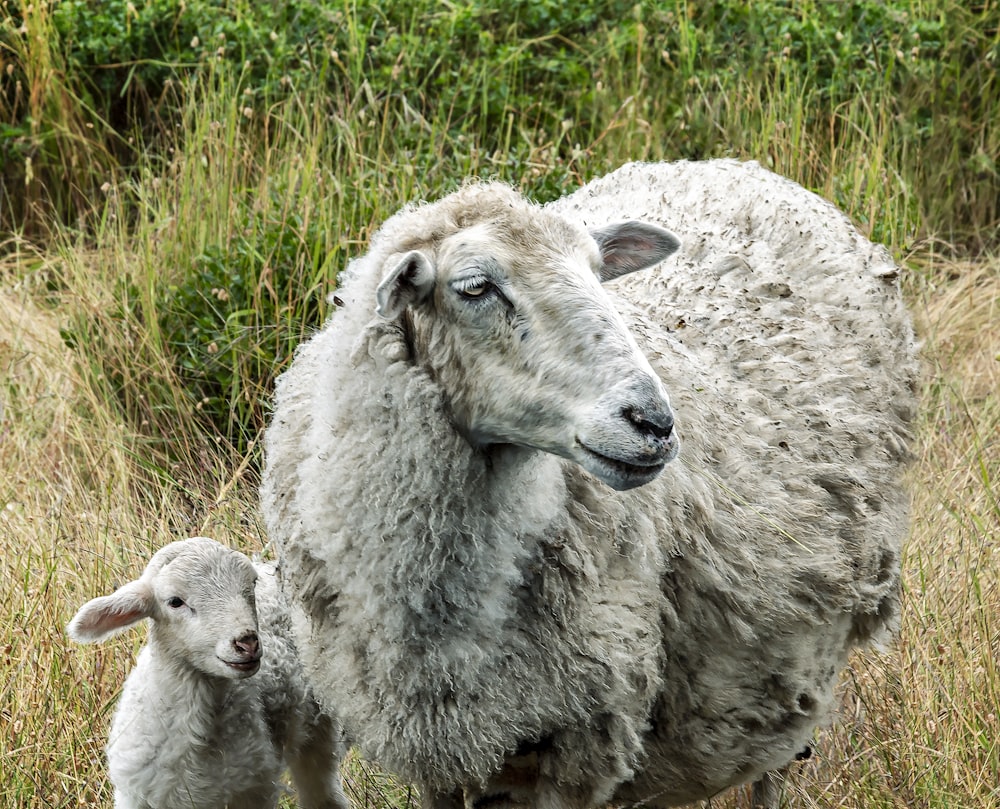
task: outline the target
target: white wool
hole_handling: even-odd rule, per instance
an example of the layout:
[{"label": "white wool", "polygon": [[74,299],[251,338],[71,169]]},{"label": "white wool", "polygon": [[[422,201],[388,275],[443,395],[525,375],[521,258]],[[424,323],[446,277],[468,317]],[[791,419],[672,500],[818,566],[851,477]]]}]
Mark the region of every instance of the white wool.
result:
[{"label": "white wool", "polygon": [[[900,550],[908,503],[900,481],[914,408],[915,346],[893,262],[829,203],[753,163],[631,164],[547,206],[535,206],[502,184],[472,184],[435,203],[409,206],[386,222],[337,292],[344,303],[321,332],[300,348],[280,383],[267,437],[262,502],[269,533],[280,549],[282,587],[301,610],[294,628],[316,696],[339,714],[364,753],[422,786],[427,806],[492,805],[582,809],[607,803],[669,806],[694,801],[787,766],[831,715],[834,686],[852,648],[890,637],[898,619]],[[657,228],[614,224],[626,218],[670,229],[681,242]]]},{"label": "white wool", "polygon": [[273,564],[256,563],[210,539],[199,537],[172,543],[155,554],[140,579],[82,606],[67,629],[72,638],[84,642],[99,641],[145,618],[151,618],[149,638],[127,678],[111,724],[107,749],[109,773],[115,788],[115,809],[237,809],[271,809],[285,790],[281,778],[287,764],[292,770],[302,807],[309,809],[348,809],[340,784],[339,763],[346,749],[338,724],[320,712],[302,677],[288,617],[278,591]]}]

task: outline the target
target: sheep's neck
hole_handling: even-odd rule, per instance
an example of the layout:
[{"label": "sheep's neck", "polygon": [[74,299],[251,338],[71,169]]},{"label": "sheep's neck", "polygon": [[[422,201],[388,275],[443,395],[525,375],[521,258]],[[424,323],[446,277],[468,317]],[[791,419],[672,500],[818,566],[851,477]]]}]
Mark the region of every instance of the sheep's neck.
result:
[{"label": "sheep's neck", "polygon": [[[324,482],[322,491],[336,494],[334,498],[317,497],[306,487],[302,493],[322,540],[313,547],[330,569],[355,569],[340,586],[363,613],[358,621],[375,621],[402,643],[434,633],[495,632],[497,616],[511,613],[507,607],[522,581],[526,559],[535,552],[540,538],[557,531],[566,492],[559,458],[519,446],[476,447],[456,429],[446,395],[428,370],[397,359],[400,349],[392,333],[371,332],[349,386],[339,379],[321,380],[321,387],[345,393],[329,417],[316,419],[313,441],[325,449],[310,460],[303,478]],[[374,363],[368,356],[390,355]]]},{"label": "sheep's neck", "polygon": [[514,589],[521,583],[523,563],[554,516],[549,512],[559,497],[540,498],[540,490],[553,485],[540,483],[547,477],[558,482],[559,472],[547,476],[538,468],[557,461],[539,453],[514,447],[499,447],[487,452],[471,450],[463,462],[438,481],[437,495],[427,492],[424,510],[414,513],[413,564],[392,571],[393,587],[406,598],[408,607],[436,630],[454,623],[456,631],[468,631],[465,621],[492,623],[496,615],[508,612],[501,606],[511,598]]}]

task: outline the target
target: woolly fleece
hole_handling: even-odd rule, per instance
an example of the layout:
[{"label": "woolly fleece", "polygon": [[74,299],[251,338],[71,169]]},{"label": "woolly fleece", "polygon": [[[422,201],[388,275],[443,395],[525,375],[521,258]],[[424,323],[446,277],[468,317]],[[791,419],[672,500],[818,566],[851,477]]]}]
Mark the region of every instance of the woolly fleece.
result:
[{"label": "woolly fleece", "polygon": [[[830,715],[837,676],[852,648],[890,637],[899,612],[899,558],[908,502],[900,482],[914,412],[915,344],[898,286],[898,270],[885,250],[867,241],[833,205],[753,163],[720,161],[628,165],[547,206],[532,205],[503,184],[474,183],[435,203],[409,206],[385,223],[365,256],[352,263],[337,294],[344,302],[281,377],[266,441],[262,504],[270,535],[280,548],[282,586],[302,610],[295,627],[308,675],[319,698],[340,715],[365,754],[422,786],[429,806],[493,795],[539,807],[590,807],[607,802],[670,806],[704,798],[792,762]],[[419,248],[431,257],[449,235],[484,222],[503,233],[539,285],[551,251],[594,249],[587,231],[624,218],[661,224],[680,236],[681,250],[656,267],[605,284],[606,306],[621,316],[670,396],[681,452],[652,483],[618,493],[566,459],[518,446],[475,447],[462,432],[463,398],[492,368],[468,359],[483,349],[474,344],[439,352],[447,326],[422,309],[388,323],[374,315],[376,287],[402,252]],[[491,360],[517,404],[540,383],[495,360]],[[567,322],[565,363],[599,366]]]},{"label": "woolly fleece", "polygon": [[[309,696],[272,564],[252,563],[246,556],[201,536],[172,543],[153,556],[141,579],[82,607],[68,629],[74,639],[93,642],[109,635],[98,630],[113,623],[112,634],[141,619],[135,608],[150,609],[149,597],[131,597],[130,591],[163,594],[156,581],[170,578],[170,593],[183,593],[187,605],[197,605],[198,623],[156,620],[162,607],[153,603],[149,637],[125,683],[110,727],[107,751],[110,778],[115,787],[115,809],[273,809],[286,789],[281,779],[287,763],[291,767],[303,809],[349,809],[340,785],[339,762],[347,750],[339,728]],[[215,674],[219,661],[201,658],[203,644],[190,636],[210,630],[224,649],[230,640],[256,631],[262,655],[259,671],[241,680]]]}]

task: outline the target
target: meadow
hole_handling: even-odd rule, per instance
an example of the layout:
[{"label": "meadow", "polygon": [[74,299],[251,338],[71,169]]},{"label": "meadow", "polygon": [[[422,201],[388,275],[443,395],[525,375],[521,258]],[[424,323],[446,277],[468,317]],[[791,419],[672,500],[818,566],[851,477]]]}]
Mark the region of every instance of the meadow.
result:
[{"label": "meadow", "polygon": [[[843,679],[837,723],[819,732],[813,757],[795,767],[785,796],[788,807],[1000,808],[1000,5],[990,0],[644,2],[513,0],[500,12],[475,2],[207,2],[96,3],[83,0],[0,1],[0,808],[112,806],[102,750],[113,705],[144,634],[137,630],[96,648],[71,645],[63,629],[78,605],[136,576],[153,550],[178,537],[205,534],[252,553],[270,553],[257,507],[261,436],[273,383],[298,343],[324,320],[338,273],[383,220],[410,199],[434,199],[473,175],[504,179],[543,202],[629,161],[732,157],[757,160],[833,201],[895,255],[923,348],[921,406],[911,471],[912,525],[904,556],[904,611],[899,638],[888,649],[857,654]],[[346,771],[348,794],[358,809],[415,807],[416,793],[354,755]],[[709,802],[722,809],[749,806],[749,792],[737,790]]]}]

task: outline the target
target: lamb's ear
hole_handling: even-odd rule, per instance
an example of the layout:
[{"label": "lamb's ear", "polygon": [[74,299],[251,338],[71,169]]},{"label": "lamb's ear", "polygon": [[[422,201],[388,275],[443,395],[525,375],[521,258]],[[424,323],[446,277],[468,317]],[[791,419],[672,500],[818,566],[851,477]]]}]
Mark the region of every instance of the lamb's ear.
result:
[{"label": "lamb's ear", "polygon": [[436,275],[434,266],[428,257],[419,251],[411,251],[405,255],[387,275],[376,290],[376,314],[388,320],[394,320],[406,307],[424,300],[429,296],[434,286]]},{"label": "lamb's ear", "polygon": [[123,586],[110,595],[93,599],[81,607],[67,627],[67,632],[72,639],[84,643],[101,641],[125,629],[152,614],[154,603],[154,595],[151,587],[141,580],[131,582]]},{"label": "lamb's ear", "polygon": [[676,251],[680,246],[679,240],[673,233],[656,225],[635,221],[626,221],[591,230],[590,234],[596,241],[602,254],[603,262],[599,275],[601,281],[605,282],[629,273],[655,265]]}]

